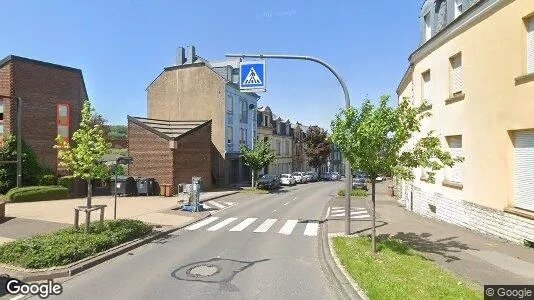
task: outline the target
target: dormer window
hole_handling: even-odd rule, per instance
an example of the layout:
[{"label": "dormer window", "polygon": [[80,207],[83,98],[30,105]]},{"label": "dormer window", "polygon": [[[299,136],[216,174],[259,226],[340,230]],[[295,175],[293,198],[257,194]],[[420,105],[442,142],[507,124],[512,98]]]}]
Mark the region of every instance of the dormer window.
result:
[{"label": "dormer window", "polygon": [[424,17],[424,24],[425,38],[425,42],[429,40],[431,37],[431,28],[430,17],[430,13],[427,13]]},{"label": "dormer window", "polygon": [[456,18],[462,14],[463,12],[463,0],[454,0],[454,18]]},{"label": "dormer window", "polygon": [[264,117],[264,127],[268,127],[269,121],[269,117],[270,116],[266,115]]},{"label": "dormer window", "polygon": [[276,130],[277,134],[280,134],[281,132],[280,122],[277,121],[276,126],[277,124]]}]

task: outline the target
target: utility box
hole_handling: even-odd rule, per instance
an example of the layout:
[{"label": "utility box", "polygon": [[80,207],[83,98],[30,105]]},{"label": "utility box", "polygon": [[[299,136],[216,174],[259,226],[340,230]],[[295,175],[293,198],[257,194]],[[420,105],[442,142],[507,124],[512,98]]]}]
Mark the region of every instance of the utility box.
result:
[{"label": "utility box", "polygon": [[136,181],[137,193],[137,194],[142,195],[150,196],[158,194],[157,193],[157,183],[154,178],[146,178],[138,177]]},{"label": "utility box", "polygon": [[114,193],[116,188],[116,191],[117,195],[127,196],[130,195],[136,195],[137,193],[137,187],[136,182],[134,178],[130,176],[118,176],[116,183],[114,178],[111,179],[112,187],[112,192]]}]

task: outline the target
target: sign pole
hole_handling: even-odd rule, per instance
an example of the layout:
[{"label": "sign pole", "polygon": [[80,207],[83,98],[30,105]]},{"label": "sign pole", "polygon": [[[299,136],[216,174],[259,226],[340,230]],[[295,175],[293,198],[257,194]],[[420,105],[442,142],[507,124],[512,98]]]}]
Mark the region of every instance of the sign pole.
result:
[{"label": "sign pole", "polygon": [[[226,57],[246,58],[269,59],[267,58],[277,59],[300,60],[306,60],[318,63],[327,68],[337,79],[342,87],[345,98],[345,107],[350,109],[350,98],[348,90],[344,81],[340,75],[336,71],[336,70],[327,63],[317,58],[308,56],[290,55],[275,55],[253,54],[227,54]],[[346,200],[345,207],[345,234],[350,235],[350,210],[351,202],[350,204],[352,181],[352,175],[350,165],[346,158],[345,159],[345,199]],[[243,79],[240,78],[240,87],[245,88],[250,87],[252,88],[257,87],[254,83],[247,86],[243,86]],[[263,78],[262,87],[264,87],[265,78]],[[260,84],[256,85],[260,88]]]}]

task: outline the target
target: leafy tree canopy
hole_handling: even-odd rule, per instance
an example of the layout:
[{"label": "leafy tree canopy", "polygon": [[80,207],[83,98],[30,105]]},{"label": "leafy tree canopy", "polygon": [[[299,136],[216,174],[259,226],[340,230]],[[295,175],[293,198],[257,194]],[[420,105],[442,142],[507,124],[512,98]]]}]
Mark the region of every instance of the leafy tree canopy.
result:
[{"label": "leafy tree canopy", "polygon": [[304,150],[306,155],[308,159],[308,163],[313,167],[317,169],[322,165],[326,163],[332,149],[331,146],[331,142],[326,131],[318,126],[310,126],[303,141],[305,145]]},{"label": "leafy tree canopy", "polygon": [[257,172],[266,166],[267,166],[273,162],[275,158],[275,151],[271,148],[270,141],[257,141],[254,146],[252,150],[241,143],[240,150],[240,156],[243,160],[244,164],[248,166],[252,169],[252,185],[255,186],[255,181]]}]

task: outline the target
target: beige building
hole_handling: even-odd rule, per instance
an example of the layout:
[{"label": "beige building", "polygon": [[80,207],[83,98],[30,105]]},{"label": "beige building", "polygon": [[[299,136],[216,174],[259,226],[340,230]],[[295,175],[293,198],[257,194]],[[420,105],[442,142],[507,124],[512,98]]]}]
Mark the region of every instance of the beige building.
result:
[{"label": "beige building", "polygon": [[431,106],[432,117],[424,120],[420,137],[431,129],[441,136],[442,145],[455,155],[464,157],[466,161],[438,173],[434,184],[426,182],[426,170],[414,170],[416,177],[413,183],[401,182],[401,200],[407,208],[421,214],[516,242],[534,241],[534,4],[533,0],[483,0],[475,1],[453,0],[426,0],[421,11],[421,44],[409,58],[410,65],[397,90],[400,100],[406,98],[417,106],[425,99]]},{"label": "beige building", "polygon": [[292,172],[293,164],[292,156],[293,142],[292,130],[290,121],[281,118],[272,112],[268,105],[264,107],[259,107],[257,111],[258,140],[267,140],[271,141],[271,146],[275,153],[276,157],[273,163],[260,172],[260,174],[268,174],[278,175]]},{"label": "beige building", "polygon": [[210,62],[196,55],[195,47],[187,46],[187,54],[184,48],[178,48],[176,65],[165,68],[147,88],[147,110],[148,118],[165,121],[188,121],[199,120],[212,121],[212,167],[211,178],[203,180],[211,180],[215,186],[239,185],[250,180],[250,170],[243,162],[239,155],[239,149],[240,143],[252,148],[253,138],[256,134],[256,107],[259,96],[253,93],[242,93],[236,83],[238,75],[238,61]]}]

